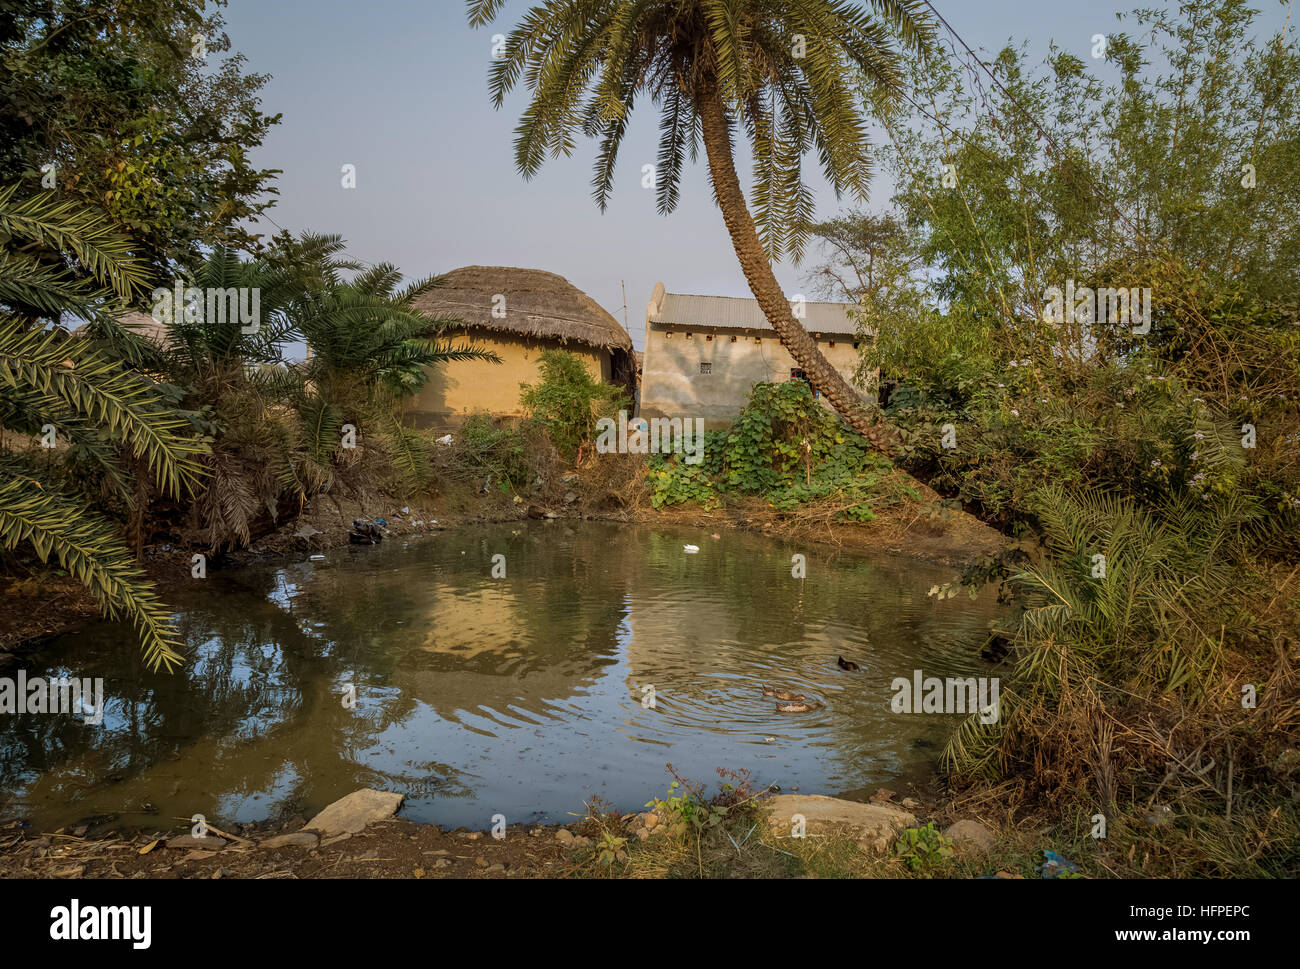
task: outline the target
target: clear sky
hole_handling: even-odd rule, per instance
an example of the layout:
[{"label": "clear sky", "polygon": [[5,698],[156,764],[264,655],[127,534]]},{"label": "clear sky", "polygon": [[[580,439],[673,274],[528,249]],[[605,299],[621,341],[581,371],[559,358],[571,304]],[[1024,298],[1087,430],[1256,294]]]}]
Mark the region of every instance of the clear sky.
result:
[{"label": "clear sky", "polygon": [[[750,296],[722,221],[712,202],[703,157],[684,177],[678,210],[669,218],[657,215],[653,191],[641,188],[641,167],[657,157],[657,116],[648,102],[635,113],[620,158],[614,197],[603,216],[589,195],[594,143],[585,141],[571,158],[551,161],[528,183],[513,168],[513,129],[526,98],[518,89],[500,112],[492,108],[486,88],[492,34],[508,32],[528,2],[511,0],[491,28],[471,30],[460,0],[231,0],[224,12],[233,46],[249,57],[248,69],[274,75],[264,90],[264,110],[284,117],[252,159],[261,166],[284,169],[271,219],[286,229],[339,233],[347,239],[351,256],[369,262],[390,261],[415,278],[473,264],[538,268],[561,274],[623,322],[625,280],[628,330],[638,348],[643,344],[644,308],[656,280],[673,292]],[[972,47],[995,50],[1011,39],[1029,41],[1036,60],[1052,41],[1088,60],[1094,34],[1116,30],[1115,11],[1140,5],[1159,6],[1159,0],[1114,3],[1103,0],[936,0],[935,6]],[[817,190],[818,217],[831,218],[842,209],[809,160],[809,181]],[[805,291],[806,265],[776,267],[788,295]],[[1286,12],[1272,0],[1258,0],[1263,24],[1280,25]],[[882,175],[873,186],[870,208],[886,204],[891,187]],[[356,165],[356,189],[341,187],[343,165]]]}]

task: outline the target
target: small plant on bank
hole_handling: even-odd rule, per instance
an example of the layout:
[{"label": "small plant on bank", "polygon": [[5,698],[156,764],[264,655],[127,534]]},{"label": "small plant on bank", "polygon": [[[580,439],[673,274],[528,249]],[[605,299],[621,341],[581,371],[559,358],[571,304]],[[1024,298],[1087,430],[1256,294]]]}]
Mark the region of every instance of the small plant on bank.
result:
[{"label": "small plant on bank", "polygon": [[708,432],[703,464],[689,465],[675,456],[652,456],[647,477],[653,508],[693,501],[710,511],[720,505],[725,494],[760,496],[779,512],[791,512],[814,503],[832,503],[832,514],[841,520],[863,522],[875,519],[878,508],[907,499],[919,500],[922,496],[895,473],[890,460],[872,451],[868,444],[814,398],[805,381],[755,384],[745,408],[728,430]]},{"label": "small plant on bank", "polygon": [[954,855],[953,842],[937,831],[932,821],[921,827],[904,830],[895,844],[895,853],[912,872],[921,872],[940,864]]},{"label": "small plant on bank", "polygon": [[599,417],[614,415],[619,409],[628,407],[627,395],[619,388],[594,378],[579,357],[564,350],[546,350],[539,356],[540,383],[521,385],[520,401],[531,420],[545,427],[555,447],[565,461],[576,463],[583,448],[593,439]]},{"label": "small plant on bank", "polygon": [[595,860],[599,863],[611,868],[617,862],[626,861],[626,854],[625,850],[628,839],[614,834],[606,830],[601,833],[595,854]]}]

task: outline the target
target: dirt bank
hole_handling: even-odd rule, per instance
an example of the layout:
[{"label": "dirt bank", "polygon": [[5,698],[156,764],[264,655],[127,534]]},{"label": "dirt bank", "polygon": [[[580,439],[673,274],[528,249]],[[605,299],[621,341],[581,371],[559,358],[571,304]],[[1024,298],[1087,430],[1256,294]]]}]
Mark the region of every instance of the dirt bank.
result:
[{"label": "dirt bank", "polygon": [[[188,824],[179,820],[171,830],[130,833],[97,830],[85,824],[43,833],[17,822],[0,825],[0,878],[286,878],[526,878],[691,876],[720,877],[907,877],[913,873],[891,848],[868,847],[853,828],[813,829],[801,840],[761,822],[765,811],[745,816],[730,837],[720,829],[696,842],[693,832],[672,828],[660,810],[638,814],[590,815],[569,825],[509,826],[499,838],[486,831],[448,830],[395,817],[370,823],[355,834],[320,835],[307,830],[301,816],[283,825],[264,823],[236,826],[209,836],[201,849],[185,834]],[[1019,869],[1033,871],[1030,852],[1009,846],[999,853],[954,840],[948,874],[959,877],[1003,871],[1002,877],[1023,877]],[[932,801],[933,792],[910,790],[913,798],[880,788],[869,803],[908,819],[906,823],[922,827],[932,820],[940,830],[954,818],[952,807]]]}]

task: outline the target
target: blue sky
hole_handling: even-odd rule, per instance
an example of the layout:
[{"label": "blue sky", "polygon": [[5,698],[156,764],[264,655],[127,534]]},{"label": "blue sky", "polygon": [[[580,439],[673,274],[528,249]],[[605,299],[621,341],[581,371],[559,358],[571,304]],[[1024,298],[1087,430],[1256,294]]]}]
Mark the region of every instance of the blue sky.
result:
[{"label": "blue sky", "polygon": [[[256,165],[284,169],[271,219],[286,229],[340,233],[356,259],[396,263],[409,277],[421,277],[472,264],[521,266],[552,271],[569,279],[623,322],[622,281],[626,283],[628,330],[638,348],[643,343],[644,307],[657,279],[673,292],[750,296],[709,189],[703,159],[686,173],[678,210],[668,218],[656,214],[653,191],[641,188],[641,166],[656,159],[657,117],[649,104],[637,111],[620,157],[615,195],[603,216],[589,195],[594,143],[583,143],[571,158],[552,161],[529,183],[513,169],[513,130],[525,98],[518,90],[500,111],[493,110],[486,90],[492,33],[506,33],[529,3],[511,0],[490,29],[469,29],[462,0],[231,0],[224,13],[233,46],[249,58],[248,69],[273,75],[263,94],[263,110],[284,116],[253,158]],[[997,49],[1010,39],[1028,40],[1035,55],[1046,53],[1049,40],[1088,60],[1094,34],[1116,29],[1115,11],[1140,4],[1080,0],[1067,4],[1034,0],[944,0],[935,6],[973,48]],[[820,217],[833,217],[843,206],[810,170]],[[789,294],[806,290],[805,266],[778,265],[778,276]],[[1259,0],[1264,24],[1279,26],[1286,12],[1270,0]],[[873,184],[870,208],[887,204],[890,187],[883,175]],[[356,189],[341,187],[343,165],[356,165]]]}]

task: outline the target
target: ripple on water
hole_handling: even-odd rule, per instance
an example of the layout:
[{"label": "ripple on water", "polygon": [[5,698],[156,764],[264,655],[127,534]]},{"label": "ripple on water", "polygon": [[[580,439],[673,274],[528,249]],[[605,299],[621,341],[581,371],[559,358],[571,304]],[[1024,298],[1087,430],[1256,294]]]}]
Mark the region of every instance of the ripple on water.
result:
[{"label": "ripple on water", "polygon": [[[96,650],[84,650],[85,637],[66,637],[33,659],[28,675],[68,665],[76,676],[104,676],[109,710],[100,729],[60,717],[4,718],[0,731],[0,808],[56,825],[93,815],[117,814],[123,824],[158,825],[158,818],[198,814],[238,821],[315,809],[361,785],[403,791],[412,818],[481,827],[497,812],[512,820],[565,819],[593,794],[631,810],[667,786],[666,762],[693,779],[712,781],[715,767],[751,768],[760,782],[829,793],[866,788],[927,770],[956,718],[892,714],[890,681],[920,668],[930,675],[975,675],[984,669],[977,652],[995,608],[988,600],[930,600],[925,591],[955,577],[948,569],[891,557],[838,554],[738,533],[713,540],[696,530],[629,527],[598,523],[535,523],[444,533],[417,541],[333,552],[326,563],[298,563],[210,576],[203,589],[176,603],[192,662],[170,677],[141,670],[135,646],[114,626],[95,629]],[[779,713],[764,686],[806,696],[820,705],[807,713]],[[790,578],[790,555],[808,555],[808,579]],[[507,578],[490,578],[492,555],[506,555]],[[852,674],[835,665],[840,654],[862,666]],[[358,700],[350,709],[341,700],[350,683]]]}]

